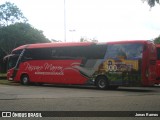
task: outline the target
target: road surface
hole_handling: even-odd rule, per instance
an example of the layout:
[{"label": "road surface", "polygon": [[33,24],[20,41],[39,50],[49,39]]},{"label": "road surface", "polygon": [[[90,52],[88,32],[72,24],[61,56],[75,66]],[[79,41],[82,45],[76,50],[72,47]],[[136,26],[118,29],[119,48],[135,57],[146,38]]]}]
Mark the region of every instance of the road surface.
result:
[{"label": "road surface", "polygon": [[[115,90],[99,90],[93,87],[81,86],[65,86],[55,85],[33,86],[11,85],[0,85],[0,110],[3,111],[160,111],[160,88],[159,86],[155,87],[146,87],[142,88],[138,87],[120,87],[119,89]],[[67,118],[62,118],[68,120],[73,119],[90,119],[95,120],[98,118],[90,118],[92,117],[82,118],[69,117]],[[142,117],[138,118],[132,118],[134,117],[128,118],[129,117],[122,118],[124,117],[120,118],[117,117],[117,119],[142,119]],[[143,118],[146,119],[159,119],[156,117],[151,117],[149,118]],[[107,119],[103,117],[101,117],[103,118],[99,117],[98,119]],[[108,119],[114,119],[113,117],[109,117]],[[56,118],[44,118],[47,119],[54,119]],[[61,118],[57,117],[56,119],[61,119]]]}]

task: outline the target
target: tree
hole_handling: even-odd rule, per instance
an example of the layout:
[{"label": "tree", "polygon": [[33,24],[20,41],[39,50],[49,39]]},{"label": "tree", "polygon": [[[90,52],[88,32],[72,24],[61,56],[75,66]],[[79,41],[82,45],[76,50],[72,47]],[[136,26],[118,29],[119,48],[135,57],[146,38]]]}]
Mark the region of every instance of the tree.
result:
[{"label": "tree", "polygon": [[156,38],[154,40],[155,45],[156,44],[160,44],[160,36]]},{"label": "tree", "polygon": [[0,72],[4,72],[6,71],[6,67],[3,62],[3,57],[8,54],[10,54],[13,49],[21,45],[27,44],[40,43],[45,43],[50,42],[43,34],[43,32],[32,27],[30,24],[26,23],[16,23],[11,25],[10,25],[0,28],[0,67],[2,71],[0,71]]},{"label": "tree", "polygon": [[157,2],[159,4],[160,1],[158,0],[142,0],[143,2],[147,2],[150,7],[154,7]]},{"label": "tree", "polygon": [[3,56],[4,58],[5,54],[0,48],[0,73],[7,71],[6,70],[6,65],[3,61]]},{"label": "tree", "polygon": [[3,57],[8,54],[10,54],[13,49],[21,45],[27,44],[38,43],[42,43],[51,42],[43,35],[43,31],[37,29],[32,27],[30,24],[26,23],[27,22],[27,18],[25,18],[23,14],[19,8],[14,4],[9,2],[3,3],[5,4],[0,5],[0,65],[1,69],[3,65],[4,69],[5,67],[3,61]]},{"label": "tree", "polygon": [[4,4],[0,5],[0,26],[6,26],[10,24],[13,24],[17,22],[26,22],[27,20],[26,16],[25,18],[24,16],[20,9],[14,4],[9,2],[5,2]]},{"label": "tree", "polygon": [[85,38],[83,37],[81,37],[80,40],[80,42],[85,42]]},{"label": "tree", "polygon": [[95,38],[91,39],[90,39],[84,36],[85,37],[81,37],[80,40],[80,42],[95,42],[95,43],[99,41]]},{"label": "tree", "polygon": [[43,32],[32,27],[30,24],[26,23],[16,23],[14,24],[0,28],[0,47],[1,51],[2,51],[6,54],[10,54],[13,49],[21,45],[28,44],[39,43],[43,43],[50,42],[43,34]]}]

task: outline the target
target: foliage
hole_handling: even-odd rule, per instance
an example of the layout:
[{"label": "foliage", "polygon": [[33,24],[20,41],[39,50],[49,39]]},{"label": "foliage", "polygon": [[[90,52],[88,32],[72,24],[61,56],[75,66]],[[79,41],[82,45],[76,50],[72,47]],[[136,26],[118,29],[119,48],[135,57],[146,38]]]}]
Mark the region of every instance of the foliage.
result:
[{"label": "foliage", "polygon": [[19,8],[14,4],[9,2],[5,2],[4,4],[0,5],[0,25],[2,26],[6,26],[10,24],[13,24],[17,22],[25,22],[27,21],[27,17],[26,19],[23,14]]},{"label": "foliage", "polygon": [[17,47],[21,45],[28,44],[37,43],[41,43],[50,42],[43,34],[43,32],[32,27],[31,26],[30,24],[26,23],[18,23],[4,27],[0,28],[0,47],[2,51],[6,54],[12,53],[11,52],[12,50]]},{"label": "foliage", "polygon": [[[3,63],[3,58],[5,55],[5,54],[0,48],[0,73],[5,71],[6,66],[5,68],[4,66],[6,65]],[[0,76],[1,78],[1,73]]]},{"label": "foliage", "polygon": [[19,8],[14,4],[9,2],[3,3],[5,4],[0,5],[0,72],[5,71],[6,66],[4,62],[3,64],[3,57],[8,54],[10,54],[13,49],[21,45],[27,44],[38,43],[43,43],[50,42],[43,34],[43,32],[32,27],[30,24],[26,23],[27,22],[27,18],[25,18],[23,14]]},{"label": "foliage", "polygon": [[154,40],[155,45],[156,44],[160,44],[160,36],[156,38]]},{"label": "foliage", "polygon": [[160,1],[158,0],[143,0],[141,1],[147,2],[150,7],[154,7],[157,2],[159,4]]},{"label": "foliage", "polygon": [[81,37],[80,40],[80,42],[95,42],[95,43],[99,41],[95,38],[91,39],[85,37]]}]

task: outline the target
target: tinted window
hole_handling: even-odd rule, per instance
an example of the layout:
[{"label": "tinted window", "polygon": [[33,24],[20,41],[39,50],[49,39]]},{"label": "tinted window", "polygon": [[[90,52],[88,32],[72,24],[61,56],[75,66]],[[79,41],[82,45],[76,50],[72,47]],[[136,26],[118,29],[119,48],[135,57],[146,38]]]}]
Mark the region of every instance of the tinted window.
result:
[{"label": "tinted window", "polygon": [[101,59],[103,59],[105,55],[107,49],[107,45],[94,45],[96,46],[92,46],[90,49],[89,53],[88,54],[90,58]]},{"label": "tinted window", "polygon": [[57,48],[53,48],[52,51],[52,56],[54,59],[54,57],[70,59],[68,58],[81,58],[96,59],[100,59],[104,58],[105,53],[107,48],[106,45],[93,45],[91,46],[79,46],[69,47]]},{"label": "tinted window", "polygon": [[157,59],[160,60],[160,48],[157,48]]},{"label": "tinted window", "polygon": [[21,50],[17,50],[12,52],[12,54],[19,54],[17,55],[21,54],[22,50],[21,48]]},{"label": "tinted window", "polygon": [[25,59],[33,59],[38,60],[41,59],[39,60],[43,59],[41,60],[45,59],[43,60],[48,59],[52,58],[51,57],[51,49],[45,48],[41,49],[43,48],[40,48],[36,49],[26,49],[26,50],[23,57]]},{"label": "tinted window", "polygon": [[13,55],[15,56],[11,56],[9,59],[8,65],[8,69],[10,69],[16,66],[17,61],[19,56],[17,55]]},{"label": "tinted window", "polygon": [[80,58],[97,59],[103,59],[107,48],[106,45],[93,45],[89,46],[78,46],[66,47],[50,48],[46,48],[30,49],[26,49],[24,56],[25,59],[38,59],[42,60],[49,59],[75,59]]}]

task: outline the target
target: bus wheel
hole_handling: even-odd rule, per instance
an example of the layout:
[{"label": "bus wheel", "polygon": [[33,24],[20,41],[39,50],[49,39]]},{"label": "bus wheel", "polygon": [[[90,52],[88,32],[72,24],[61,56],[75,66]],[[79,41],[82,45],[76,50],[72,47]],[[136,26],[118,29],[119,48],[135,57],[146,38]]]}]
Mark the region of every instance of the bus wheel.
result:
[{"label": "bus wheel", "polygon": [[104,89],[108,88],[109,84],[107,78],[104,76],[99,76],[98,78],[97,76],[96,82],[96,86],[100,89]]},{"label": "bus wheel", "polygon": [[29,85],[30,82],[29,79],[28,75],[22,75],[21,80],[21,84],[24,85]]}]

